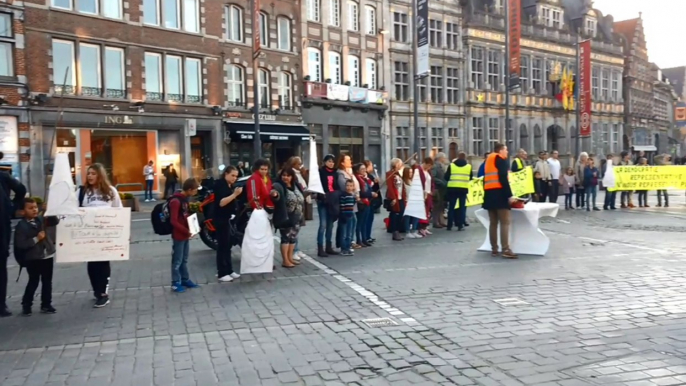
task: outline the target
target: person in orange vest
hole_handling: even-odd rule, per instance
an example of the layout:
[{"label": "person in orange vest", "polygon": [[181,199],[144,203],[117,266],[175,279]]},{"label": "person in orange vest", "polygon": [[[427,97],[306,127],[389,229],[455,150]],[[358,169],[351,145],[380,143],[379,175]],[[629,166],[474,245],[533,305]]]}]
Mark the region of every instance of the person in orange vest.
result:
[{"label": "person in orange vest", "polygon": [[509,239],[510,220],[511,216],[510,211],[511,203],[515,200],[508,180],[509,166],[507,158],[508,154],[507,146],[501,143],[496,143],[494,150],[488,157],[485,162],[484,189],[484,202],[482,207],[488,211],[490,223],[489,230],[489,238],[492,250],[492,256],[498,256],[499,252],[498,245],[498,228],[500,225],[500,236],[502,257],[516,260],[517,256],[510,248]]}]

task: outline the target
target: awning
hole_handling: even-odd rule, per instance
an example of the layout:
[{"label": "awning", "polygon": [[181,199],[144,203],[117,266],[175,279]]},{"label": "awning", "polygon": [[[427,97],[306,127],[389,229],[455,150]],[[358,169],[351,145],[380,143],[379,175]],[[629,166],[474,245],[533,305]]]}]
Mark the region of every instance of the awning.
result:
[{"label": "awning", "polygon": [[655,146],[649,145],[638,145],[632,147],[634,151],[641,151],[648,152],[657,151],[657,149]]},{"label": "awning", "polygon": [[[260,124],[260,128],[261,140],[266,141],[274,141],[296,139],[305,140],[309,140],[311,135],[307,128],[301,125]],[[232,136],[237,136],[241,139],[248,140],[254,139],[255,130],[254,129],[254,124],[250,123],[238,123],[226,122],[227,128]]]}]

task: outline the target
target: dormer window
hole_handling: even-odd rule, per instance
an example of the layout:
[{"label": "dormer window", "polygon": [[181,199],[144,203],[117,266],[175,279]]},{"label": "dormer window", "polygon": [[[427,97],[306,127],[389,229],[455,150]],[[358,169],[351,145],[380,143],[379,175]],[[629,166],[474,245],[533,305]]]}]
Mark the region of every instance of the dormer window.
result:
[{"label": "dormer window", "polygon": [[494,0],[494,10],[496,14],[504,14],[504,2],[507,0]]},{"label": "dormer window", "polygon": [[551,27],[557,29],[562,29],[563,25],[563,13],[561,9],[554,7],[544,6],[540,6],[539,15],[540,23],[548,27]]},{"label": "dormer window", "polygon": [[597,22],[598,21],[593,18],[587,17],[585,20],[585,33],[593,38],[595,38],[597,33]]}]

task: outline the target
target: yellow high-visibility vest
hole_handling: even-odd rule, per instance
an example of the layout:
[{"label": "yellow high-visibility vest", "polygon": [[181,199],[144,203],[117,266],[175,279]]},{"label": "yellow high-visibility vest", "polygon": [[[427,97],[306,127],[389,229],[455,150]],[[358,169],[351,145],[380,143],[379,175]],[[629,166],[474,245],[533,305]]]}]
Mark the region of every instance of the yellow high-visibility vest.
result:
[{"label": "yellow high-visibility vest", "polygon": [[447,184],[447,188],[461,188],[468,189],[470,179],[470,175],[472,171],[472,167],[470,164],[460,167],[451,162],[450,169],[450,179]]},{"label": "yellow high-visibility vest", "polygon": [[521,159],[519,158],[515,158],[515,161],[517,165],[518,170],[524,169],[523,168],[523,163]]}]

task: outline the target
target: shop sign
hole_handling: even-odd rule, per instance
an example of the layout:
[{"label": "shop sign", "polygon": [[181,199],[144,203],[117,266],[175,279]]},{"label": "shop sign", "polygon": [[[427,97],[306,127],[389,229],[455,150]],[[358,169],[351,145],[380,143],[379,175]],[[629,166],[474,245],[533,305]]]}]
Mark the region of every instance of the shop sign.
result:
[{"label": "shop sign", "polygon": [[[260,121],[276,121],[276,117],[275,115],[265,114],[259,114],[258,116]],[[252,116],[253,120],[255,118],[254,113]]]},{"label": "shop sign", "polygon": [[227,118],[242,118],[242,113],[238,112],[225,112],[224,115]]},{"label": "shop sign", "polygon": [[185,136],[187,137],[191,137],[196,135],[197,131],[197,124],[196,119],[186,119],[185,124]]},{"label": "shop sign", "polygon": [[11,116],[4,116],[0,118],[0,151],[4,153],[18,153],[18,138],[17,121],[17,117]]},{"label": "shop sign", "polygon": [[129,125],[133,123],[132,119],[127,115],[122,116],[116,115],[118,116],[105,116],[105,123],[108,124],[112,124],[116,125],[121,124],[125,124]]},{"label": "shop sign", "polygon": [[240,139],[253,139],[253,135],[251,134],[241,134],[240,137]]},{"label": "shop sign", "polygon": [[288,136],[282,136],[270,135],[269,138],[271,140],[288,140]]}]

